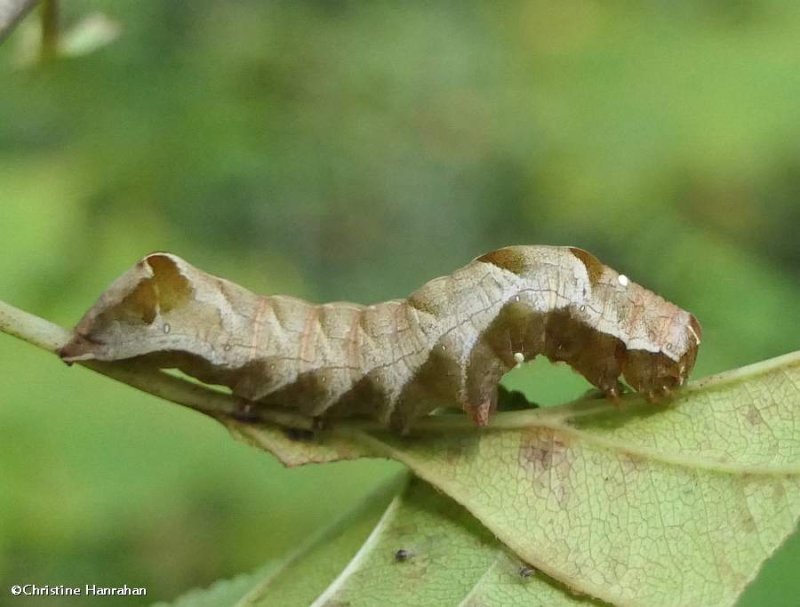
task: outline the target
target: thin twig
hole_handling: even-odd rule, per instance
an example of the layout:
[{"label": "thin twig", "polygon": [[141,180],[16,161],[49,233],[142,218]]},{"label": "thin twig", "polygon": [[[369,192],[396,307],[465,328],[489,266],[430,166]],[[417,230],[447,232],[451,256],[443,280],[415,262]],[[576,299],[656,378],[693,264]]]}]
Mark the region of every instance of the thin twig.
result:
[{"label": "thin twig", "polygon": [[[97,361],[83,361],[78,364],[145,392],[216,418],[223,417],[237,417],[242,411],[242,403],[231,395],[174,376],[164,372],[146,367],[134,361],[101,362]],[[69,331],[46,320],[0,301],[0,331],[12,335],[49,352],[56,353],[72,335]],[[284,426],[309,429],[313,423],[306,417],[289,412],[258,408],[258,421],[272,422]]]},{"label": "thin twig", "polygon": [[38,0],[0,0],[0,43],[14,30],[16,26],[29,11],[34,7]]},{"label": "thin twig", "polygon": [[59,19],[59,11],[58,0],[43,0],[41,11],[41,49],[40,56],[42,63],[47,62],[56,58],[58,53],[60,30]]}]

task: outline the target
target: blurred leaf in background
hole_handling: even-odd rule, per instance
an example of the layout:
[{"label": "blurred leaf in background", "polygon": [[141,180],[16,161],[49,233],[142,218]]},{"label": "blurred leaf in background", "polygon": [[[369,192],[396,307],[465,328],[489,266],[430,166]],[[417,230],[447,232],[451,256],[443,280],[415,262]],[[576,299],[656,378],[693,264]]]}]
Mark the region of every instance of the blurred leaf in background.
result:
[{"label": "blurred leaf in background", "polygon": [[[514,243],[572,244],[589,249],[604,261],[698,315],[705,329],[698,376],[795,350],[799,345],[800,251],[795,233],[800,220],[800,52],[800,4],[787,0],[622,3],[566,2],[357,3],[344,1],[171,3],[75,0],[61,5],[65,31],[101,8],[121,28],[118,39],[89,54],[21,67],[18,60],[24,24],[0,48],[0,298],[65,325],[72,325],[111,279],[149,250],[171,250],[203,268],[263,292],[367,302],[406,295],[426,280],[493,248]],[[254,568],[287,551],[398,470],[386,462],[353,462],[287,471],[200,417],[79,370],[68,370],[47,356],[0,336],[0,582],[129,584],[149,587],[152,600],[172,598],[188,588]],[[742,605],[780,605],[799,592],[800,542],[795,538],[765,570]],[[537,402],[554,403],[574,397],[587,386],[570,372],[539,362],[507,378]]]}]

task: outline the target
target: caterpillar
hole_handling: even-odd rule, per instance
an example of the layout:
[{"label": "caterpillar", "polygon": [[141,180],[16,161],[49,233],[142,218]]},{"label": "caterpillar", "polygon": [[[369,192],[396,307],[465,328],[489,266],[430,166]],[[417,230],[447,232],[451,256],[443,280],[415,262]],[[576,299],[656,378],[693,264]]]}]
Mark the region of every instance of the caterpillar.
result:
[{"label": "caterpillar", "polygon": [[291,409],[313,418],[369,416],[399,431],[408,431],[414,420],[438,408],[458,406],[468,413],[479,427],[487,424],[497,404],[498,382],[508,370],[541,354],[553,361],[564,361],[610,398],[617,398],[620,377],[649,400],[659,401],[684,383],[694,365],[702,333],[695,316],[633,282],[579,247],[511,246],[482,255],[450,275],[430,280],[406,299],[366,305],[343,302],[316,304],[285,295],[259,296],[230,281],[207,274],[168,252],[150,254],[117,279],[82,318],[60,354],[64,361],[138,359],[156,368],[175,368],[203,382],[228,386],[234,395],[255,406]]}]

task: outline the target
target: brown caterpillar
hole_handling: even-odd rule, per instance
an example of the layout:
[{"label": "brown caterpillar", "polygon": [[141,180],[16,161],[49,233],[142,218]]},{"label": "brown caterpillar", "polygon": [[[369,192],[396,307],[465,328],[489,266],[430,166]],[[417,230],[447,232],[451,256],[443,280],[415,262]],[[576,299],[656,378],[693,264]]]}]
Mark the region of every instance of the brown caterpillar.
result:
[{"label": "brown caterpillar", "polygon": [[314,304],[288,296],[259,296],[231,282],[200,271],[178,257],[167,253],[150,254],[115,281],[77,325],[74,336],[59,352],[65,361],[126,359],[136,357],[160,368],[176,368],[206,383],[224,385],[255,407],[265,406],[297,410],[313,418],[367,415],[405,432],[416,418],[437,408],[458,405],[483,427],[496,407],[498,381],[511,368],[542,353],[553,361],[565,361],[611,398],[616,397],[619,377],[653,401],[683,384],[694,364],[702,331],[695,317],[614,271],[583,250],[571,247],[513,246],[485,254],[450,275],[431,280],[406,299],[365,306],[346,302]]}]

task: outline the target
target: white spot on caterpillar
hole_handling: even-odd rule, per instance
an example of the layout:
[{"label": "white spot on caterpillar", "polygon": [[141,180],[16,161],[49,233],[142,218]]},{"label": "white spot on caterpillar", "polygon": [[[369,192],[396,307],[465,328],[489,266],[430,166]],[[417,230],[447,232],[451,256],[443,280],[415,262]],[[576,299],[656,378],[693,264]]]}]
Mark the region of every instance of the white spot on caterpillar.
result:
[{"label": "white spot on caterpillar", "polygon": [[618,276],[618,280],[619,284],[623,287],[627,287],[628,286],[630,282],[627,276],[623,274],[619,274]]},{"label": "white spot on caterpillar", "polygon": [[516,363],[515,368],[519,367],[525,362],[525,358],[523,353],[519,352],[515,352],[513,356],[514,359]]},{"label": "white spot on caterpillar", "polygon": [[171,330],[171,327],[169,323],[164,323],[162,328],[164,333],[167,334],[169,334]]}]

